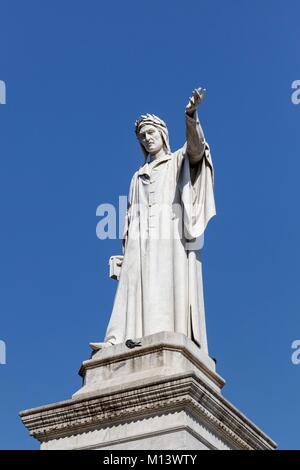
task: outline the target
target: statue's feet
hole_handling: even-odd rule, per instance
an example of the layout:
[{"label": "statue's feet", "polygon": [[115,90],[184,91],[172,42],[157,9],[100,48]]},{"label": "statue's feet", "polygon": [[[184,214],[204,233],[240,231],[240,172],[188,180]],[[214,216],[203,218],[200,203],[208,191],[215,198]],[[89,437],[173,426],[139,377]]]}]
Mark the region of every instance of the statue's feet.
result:
[{"label": "statue's feet", "polygon": [[89,343],[89,345],[93,351],[98,351],[106,348],[113,345],[112,343],[108,342],[96,342],[94,343]]}]

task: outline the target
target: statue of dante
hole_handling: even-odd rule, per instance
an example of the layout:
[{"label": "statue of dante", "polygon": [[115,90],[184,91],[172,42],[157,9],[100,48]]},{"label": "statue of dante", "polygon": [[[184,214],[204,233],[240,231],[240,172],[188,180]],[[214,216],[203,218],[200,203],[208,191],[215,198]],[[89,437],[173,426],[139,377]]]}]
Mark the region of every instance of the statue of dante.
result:
[{"label": "statue of dante", "polygon": [[134,173],[130,186],[123,242],[123,257],[112,257],[110,261],[121,271],[115,275],[119,280],[112,313],[103,343],[90,343],[94,350],[163,331],[183,333],[195,342],[206,353],[207,347],[200,252],[196,242],[203,234],[208,222],[215,214],[215,207],[213,189],[213,167],[209,147],[206,141],[198,118],[197,109],[203,99],[205,90],[200,88],[194,90],[185,109],[186,129],[186,144],[176,152],[171,152],[166,124],[155,115],[142,115],[136,122],[135,131],[145,157],[145,163]]}]

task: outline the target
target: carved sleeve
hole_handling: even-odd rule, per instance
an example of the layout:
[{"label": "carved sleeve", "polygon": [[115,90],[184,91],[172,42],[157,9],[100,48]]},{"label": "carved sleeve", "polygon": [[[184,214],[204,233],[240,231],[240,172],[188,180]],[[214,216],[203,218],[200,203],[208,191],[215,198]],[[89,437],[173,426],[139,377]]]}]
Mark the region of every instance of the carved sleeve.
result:
[{"label": "carved sleeve", "polygon": [[200,124],[197,112],[195,112],[193,118],[186,113],[186,152],[188,156],[191,166],[198,164],[201,160],[204,154],[205,146],[205,140],[203,131]]}]

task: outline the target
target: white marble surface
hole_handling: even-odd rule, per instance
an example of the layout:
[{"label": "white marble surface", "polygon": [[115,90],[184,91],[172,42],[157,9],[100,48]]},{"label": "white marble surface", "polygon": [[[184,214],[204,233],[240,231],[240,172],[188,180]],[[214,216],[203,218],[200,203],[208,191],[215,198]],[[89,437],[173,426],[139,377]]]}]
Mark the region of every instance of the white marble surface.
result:
[{"label": "white marble surface", "polygon": [[142,339],[142,347],[133,349],[125,349],[124,345],[116,345],[98,352],[89,360],[84,362],[81,368],[81,373],[84,377],[84,383],[72,399],[21,412],[21,418],[32,435],[40,441],[42,449],[239,449],[274,449],[275,443],[227,400],[221,395],[220,390],[224,383],[223,379],[215,372],[215,363],[184,335],[168,332],[150,336]]},{"label": "white marble surface", "polygon": [[119,344],[101,350],[93,355],[92,359],[83,362],[80,373],[84,376],[84,384],[72,397],[77,397],[83,394],[90,393],[107,388],[116,387],[116,389],[128,382],[132,383],[142,381],[144,384],[147,379],[154,380],[154,378],[165,378],[189,371],[194,373],[219,393],[225,382],[215,371],[215,362],[184,335],[179,333],[162,332],[138,339],[141,344],[139,348],[129,349],[123,344]]},{"label": "white marble surface", "polygon": [[[204,89],[195,89],[189,99],[185,110],[186,132],[186,143],[174,153],[170,149],[167,125],[159,117],[149,114],[141,116],[136,123],[136,133],[145,157],[151,156],[133,175],[129,190],[128,207],[124,230],[123,257],[111,257],[110,275],[119,281],[110,320],[106,332],[104,342],[116,344],[164,331],[181,333],[194,340],[204,352],[208,353],[205,319],[201,258],[199,249],[204,231],[209,221],[215,214],[213,183],[213,166],[209,147],[205,140],[196,110],[204,97]],[[93,343],[92,348],[96,349],[97,345]],[[103,343],[99,343],[99,348],[103,347]]]}]

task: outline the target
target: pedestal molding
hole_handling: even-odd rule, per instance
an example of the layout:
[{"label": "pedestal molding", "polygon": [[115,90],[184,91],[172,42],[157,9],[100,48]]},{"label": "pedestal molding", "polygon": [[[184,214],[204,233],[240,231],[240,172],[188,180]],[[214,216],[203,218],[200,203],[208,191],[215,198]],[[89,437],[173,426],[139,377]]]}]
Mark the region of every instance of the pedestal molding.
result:
[{"label": "pedestal molding", "polygon": [[[229,402],[212,390],[207,391],[207,384],[203,384],[194,374],[189,374],[184,377],[163,380],[132,390],[128,389],[108,395],[104,394],[69,400],[55,404],[31,410],[24,411],[20,414],[24,423],[29,430],[31,435],[43,442],[53,438],[60,438],[93,429],[102,426],[111,425],[115,422],[142,419],[155,413],[166,413],[184,409],[203,420],[227,441],[231,440],[238,449],[272,449],[276,444],[243,415],[236,410]],[[222,416],[222,421],[218,420],[218,415]]]}]

